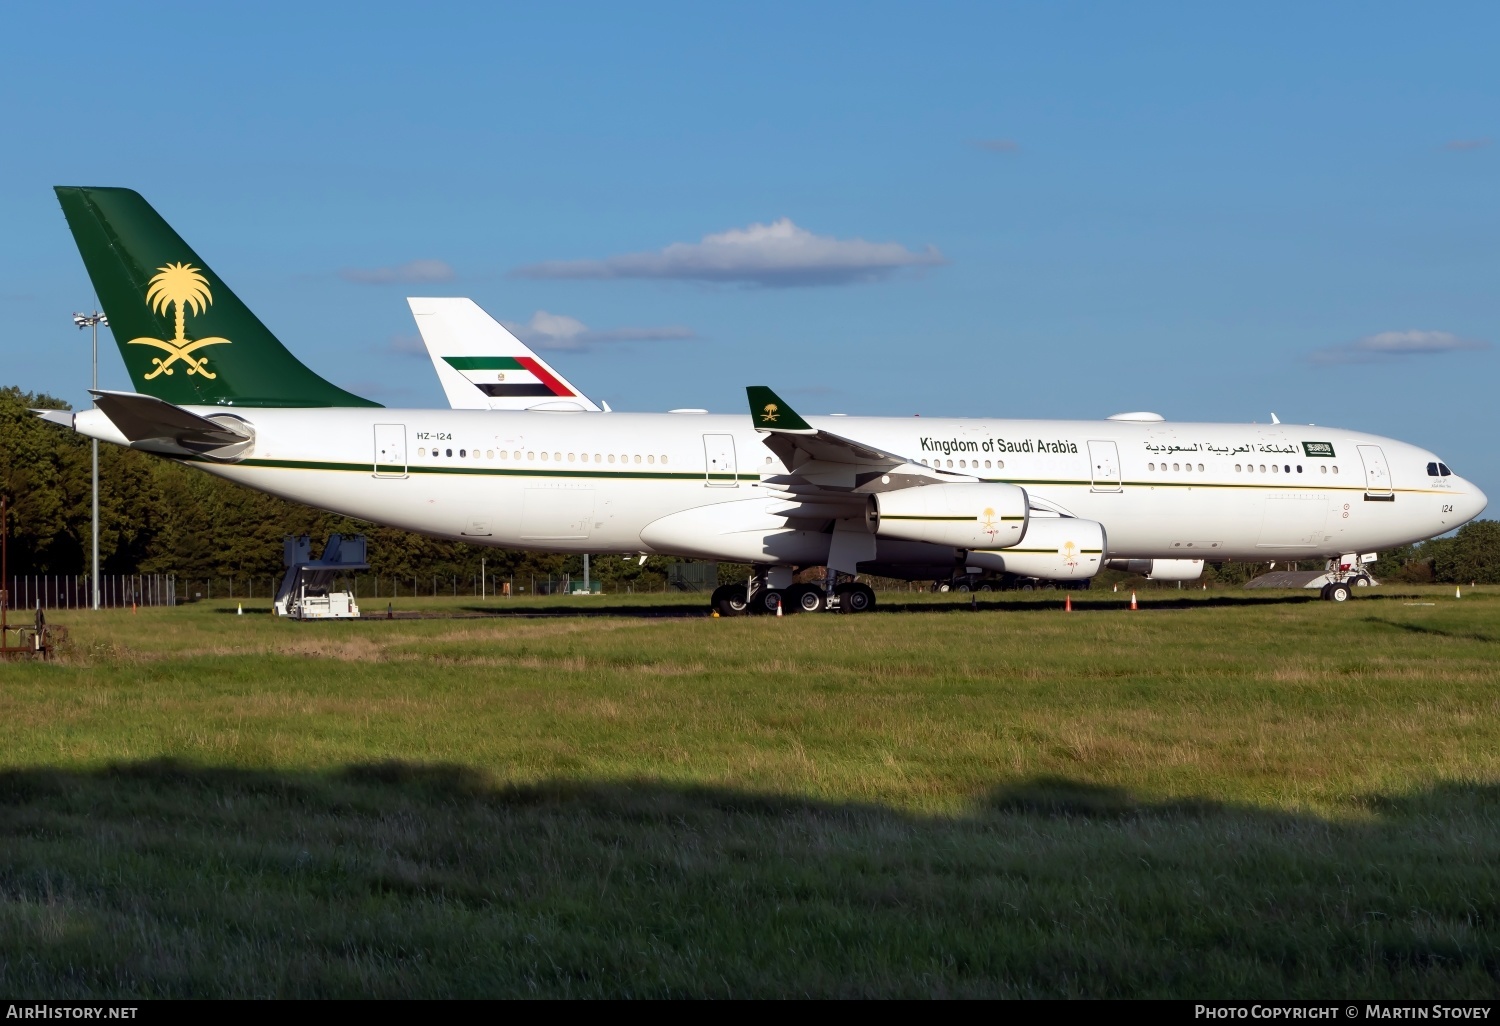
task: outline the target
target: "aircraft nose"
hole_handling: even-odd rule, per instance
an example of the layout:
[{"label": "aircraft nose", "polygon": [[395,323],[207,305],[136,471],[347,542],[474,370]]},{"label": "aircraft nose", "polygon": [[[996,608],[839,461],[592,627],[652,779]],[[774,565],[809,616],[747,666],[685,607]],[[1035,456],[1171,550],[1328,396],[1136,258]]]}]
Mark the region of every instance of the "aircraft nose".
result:
[{"label": "aircraft nose", "polygon": [[1460,507],[1466,515],[1466,521],[1475,519],[1487,508],[1488,500],[1484,492],[1476,486],[1466,480],[1467,491],[1464,502]]}]

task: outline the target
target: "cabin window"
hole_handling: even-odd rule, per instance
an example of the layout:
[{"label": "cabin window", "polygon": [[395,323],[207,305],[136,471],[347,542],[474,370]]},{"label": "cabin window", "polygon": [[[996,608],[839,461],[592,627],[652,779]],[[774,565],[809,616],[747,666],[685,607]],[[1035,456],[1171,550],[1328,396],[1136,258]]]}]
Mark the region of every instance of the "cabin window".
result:
[{"label": "cabin window", "polygon": [[647,460],[648,464],[655,464],[656,460],[654,455],[648,455]]},{"label": "cabin window", "polygon": [[661,464],[665,464],[669,461],[667,455],[663,454],[660,458]]},{"label": "cabin window", "polygon": [[1296,465],[1296,472],[1300,474],[1303,473],[1303,465]]},{"label": "cabin window", "polygon": [[486,459],[494,459],[495,455],[494,450],[486,450]]},{"label": "cabin window", "polygon": [[637,454],[634,458],[634,462],[639,465],[642,461],[642,457]]},{"label": "cabin window", "polygon": [[425,447],[421,447],[418,451],[419,457],[425,457],[426,453]]},{"label": "cabin window", "polygon": [[951,459],[947,459],[946,464],[947,468],[954,468],[954,461]]},{"label": "cabin window", "polygon": [[1328,469],[1327,465],[1320,465],[1320,473],[1327,475]]},{"label": "cabin window", "polygon": [[446,449],[445,452],[447,457],[452,457],[453,453],[452,449]]},{"label": "cabin window", "polygon": [[1173,471],[1180,471],[1180,465],[1175,462],[1172,466]]},{"label": "cabin window", "polygon": [[996,469],[1004,469],[1005,465],[1004,460],[996,461]]},{"label": "cabin window", "polygon": [[1336,464],[1332,468],[1332,472],[1335,476],[1339,474],[1339,468]]},{"label": "cabin window", "polygon": [[1149,462],[1148,465],[1148,470],[1154,472],[1156,468],[1154,462]]},{"label": "cabin window", "polygon": [[987,470],[991,468],[991,460],[984,460],[984,466]]},{"label": "cabin window", "polygon": [[527,460],[530,461],[535,460],[535,453],[529,450],[526,455]]},{"label": "cabin window", "polygon": [[610,454],[608,457],[608,462],[612,464],[616,462],[616,458],[614,454]]},{"label": "cabin window", "polygon": [[601,455],[596,453],[593,457],[593,461],[596,463],[602,463],[603,459]]},{"label": "cabin window", "polygon": [[1272,464],[1270,469],[1273,474],[1278,472],[1278,465]]},{"label": "cabin window", "polygon": [[545,451],[541,453],[541,457],[542,461],[547,461],[549,457]]}]

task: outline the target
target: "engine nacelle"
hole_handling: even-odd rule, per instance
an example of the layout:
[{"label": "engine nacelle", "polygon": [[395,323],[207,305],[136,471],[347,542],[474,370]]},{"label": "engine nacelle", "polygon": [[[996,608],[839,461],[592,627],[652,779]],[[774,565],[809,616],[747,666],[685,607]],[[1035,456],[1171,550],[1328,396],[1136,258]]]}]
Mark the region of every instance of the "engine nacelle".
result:
[{"label": "engine nacelle", "polygon": [[1032,517],[1029,522],[1024,539],[1019,545],[999,551],[971,551],[964,560],[971,566],[1049,580],[1073,580],[1094,577],[1103,566],[1105,539],[1104,528],[1100,523],[1076,518]]},{"label": "engine nacelle", "polygon": [[1189,581],[1198,579],[1203,572],[1204,560],[1170,559],[1115,559],[1108,561],[1108,568],[1128,573],[1145,576],[1153,580],[1164,581]]},{"label": "engine nacelle", "polygon": [[998,549],[1018,544],[1027,532],[1029,505],[1025,489],[1009,484],[979,482],[923,485],[875,494],[870,517],[877,536],[930,543],[962,549]]}]

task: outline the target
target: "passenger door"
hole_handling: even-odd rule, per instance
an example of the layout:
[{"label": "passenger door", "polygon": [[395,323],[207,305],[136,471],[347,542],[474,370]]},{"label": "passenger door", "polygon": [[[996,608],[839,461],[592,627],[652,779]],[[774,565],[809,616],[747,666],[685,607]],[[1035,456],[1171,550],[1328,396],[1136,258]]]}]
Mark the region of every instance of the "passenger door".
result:
[{"label": "passenger door", "polygon": [[1118,492],[1122,490],[1117,445],[1113,440],[1089,440],[1087,446],[1090,460],[1092,492]]},{"label": "passenger door", "polygon": [[705,453],[705,486],[710,487],[738,487],[736,454],[733,435],[728,434],[705,434],[703,438]]},{"label": "passenger door", "polygon": [[374,429],[374,450],[373,475],[378,478],[404,478],[408,476],[408,470],[404,424],[375,424]]},{"label": "passenger door", "polygon": [[1358,445],[1358,450],[1364,467],[1366,482],[1365,501],[1393,501],[1395,496],[1388,465],[1380,445]]}]

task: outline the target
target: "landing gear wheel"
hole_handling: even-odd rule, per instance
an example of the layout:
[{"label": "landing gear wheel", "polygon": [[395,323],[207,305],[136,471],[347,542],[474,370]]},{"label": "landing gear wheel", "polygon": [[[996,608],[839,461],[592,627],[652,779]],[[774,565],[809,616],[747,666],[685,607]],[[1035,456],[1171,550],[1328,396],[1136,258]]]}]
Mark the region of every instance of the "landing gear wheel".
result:
[{"label": "landing gear wheel", "polygon": [[[753,603],[753,610],[755,614],[775,615],[778,607],[786,601],[784,591],[776,589],[767,589],[758,592]],[[784,608],[783,613],[789,611]]]},{"label": "landing gear wheel", "polygon": [[836,593],[839,600],[839,611],[843,613],[861,613],[873,609],[875,605],[875,595],[872,589],[863,584],[855,583],[841,586]]},{"label": "landing gear wheel", "polygon": [[1347,602],[1352,596],[1352,589],[1348,583],[1329,583],[1323,590],[1324,599],[1337,603]]},{"label": "landing gear wheel", "polygon": [[961,582],[953,587],[953,590],[962,594],[968,594],[971,590],[971,586],[965,582]]},{"label": "landing gear wheel", "polygon": [[746,588],[742,585],[722,585],[714,591],[711,597],[711,604],[721,617],[737,616],[744,615],[747,611]]},{"label": "landing gear wheel", "polygon": [[819,612],[825,608],[825,599],[823,589],[811,584],[798,584],[785,591],[786,604],[785,612],[789,614],[801,612]]},{"label": "landing gear wheel", "polygon": [[982,583],[978,586],[977,590],[982,593],[991,593],[994,589],[990,583]]}]

